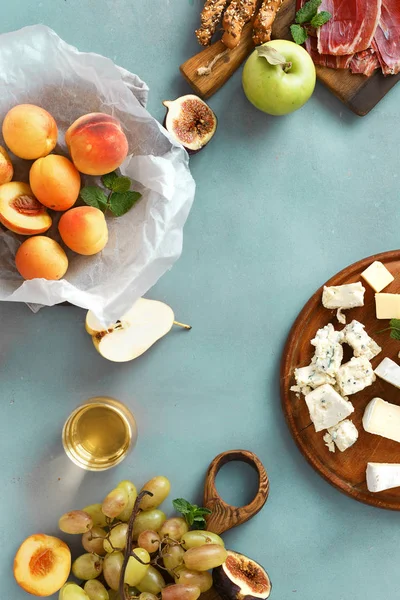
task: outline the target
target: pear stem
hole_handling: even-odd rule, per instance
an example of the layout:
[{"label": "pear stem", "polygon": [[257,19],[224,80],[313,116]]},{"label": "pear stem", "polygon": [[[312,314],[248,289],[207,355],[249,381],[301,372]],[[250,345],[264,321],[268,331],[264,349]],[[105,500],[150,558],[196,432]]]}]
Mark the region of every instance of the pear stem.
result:
[{"label": "pear stem", "polygon": [[175,321],[172,323],[176,326],[182,327],[183,328],[187,330],[191,330],[192,328],[192,326],[185,324],[182,323],[177,321]]}]

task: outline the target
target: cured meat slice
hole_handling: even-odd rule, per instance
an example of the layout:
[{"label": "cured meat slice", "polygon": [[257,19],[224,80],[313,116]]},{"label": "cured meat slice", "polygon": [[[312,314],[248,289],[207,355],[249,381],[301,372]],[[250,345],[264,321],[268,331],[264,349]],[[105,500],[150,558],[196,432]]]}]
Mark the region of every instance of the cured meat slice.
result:
[{"label": "cured meat slice", "polygon": [[338,69],[344,69],[348,68],[353,58],[353,54],[340,56],[335,56],[327,54],[319,54],[317,46],[317,37],[308,37],[305,43],[306,49],[310,55],[314,63],[314,64],[331,68]]},{"label": "cured meat slice", "polygon": [[[381,14],[381,4],[382,0],[323,0],[320,9],[332,13],[332,18],[328,22],[317,30],[318,44],[318,52],[321,54],[329,54],[342,56],[356,53],[368,49],[371,45]],[[390,0],[395,4],[399,4],[399,0]]]},{"label": "cured meat slice", "polygon": [[400,0],[382,0],[382,8],[381,17],[376,30],[374,39],[374,43],[383,72],[386,75],[400,73]]},{"label": "cured meat slice", "polygon": [[373,48],[369,48],[369,49],[356,53],[353,57],[350,63],[350,69],[352,73],[357,74],[364,74],[369,78],[380,65],[379,59],[377,54]]}]

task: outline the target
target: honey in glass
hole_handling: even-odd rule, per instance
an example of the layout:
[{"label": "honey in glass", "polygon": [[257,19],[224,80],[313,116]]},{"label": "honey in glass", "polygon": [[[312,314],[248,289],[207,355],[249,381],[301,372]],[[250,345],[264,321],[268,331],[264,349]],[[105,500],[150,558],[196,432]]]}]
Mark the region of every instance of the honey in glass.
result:
[{"label": "honey in glass", "polygon": [[66,453],[75,464],[87,470],[100,471],[108,469],[120,463],[134,446],[137,438],[137,427],[133,415],[125,405],[115,399],[106,397],[97,397],[90,399],[84,404],[75,409],[65,423],[62,434],[63,445]]}]

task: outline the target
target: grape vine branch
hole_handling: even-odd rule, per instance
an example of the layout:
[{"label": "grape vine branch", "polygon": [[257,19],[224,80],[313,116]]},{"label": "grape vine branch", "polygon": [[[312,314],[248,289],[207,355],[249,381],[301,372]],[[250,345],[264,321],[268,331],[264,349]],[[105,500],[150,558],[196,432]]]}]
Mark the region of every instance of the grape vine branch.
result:
[{"label": "grape vine branch", "polygon": [[128,562],[130,557],[133,556],[135,559],[144,564],[139,557],[132,553],[132,547],[133,543],[132,534],[134,522],[141,509],[140,508],[140,504],[143,498],[148,495],[152,497],[154,494],[146,490],[144,490],[138,495],[136,500],[128,523],[127,542],[125,550],[124,559],[121,570],[119,584],[119,593],[121,597],[121,600],[129,600],[126,595],[125,578],[125,574]]}]

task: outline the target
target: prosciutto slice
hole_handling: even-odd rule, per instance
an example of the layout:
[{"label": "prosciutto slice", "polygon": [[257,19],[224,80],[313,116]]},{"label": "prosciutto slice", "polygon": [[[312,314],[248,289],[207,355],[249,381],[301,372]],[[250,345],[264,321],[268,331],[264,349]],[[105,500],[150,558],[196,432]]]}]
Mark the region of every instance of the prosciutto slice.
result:
[{"label": "prosciutto slice", "polygon": [[308,37],[305,43],[306,50],[310,55],[314,63],[314,64],[331,68],[338,69],[345,69],[349,67],[353,57],[352,53],[351,55],[335,56],[327,54],[319,54],[317,46],[317,37]]},{"label": "prosciutto slice", "polygon": [[[332,17],[329,22],[317,30],[318,42],[318,52],[321,54],[328,54],[341,56],[353,54],[368,49],[371,45],[381,14],[381,4],[382,0],[323,0],[319,10],[325,10],[331,13]],[[400,0],[390,0],[394,4],[399,4]]]},{"label": "prosciutto slice", "polygon": [[385,75],[396,74],[400,72],[400,0],[382,0],[382,10],[380,19],[375,33],[374,42],[374,46],[377,52],[380,64]]},{"label": "prosciutto slice", "polygon": [[364,74],[369,78],[380,65],[379,59],[377,54],[373,48],[369,48],[369,49],[356,53],[353,57],[350,63],[350,69],[352,73],[357,74]]}]

